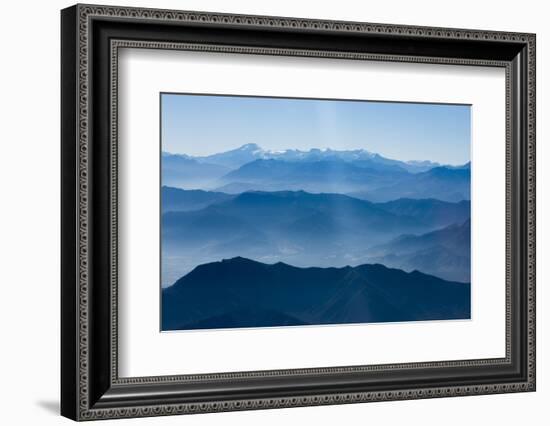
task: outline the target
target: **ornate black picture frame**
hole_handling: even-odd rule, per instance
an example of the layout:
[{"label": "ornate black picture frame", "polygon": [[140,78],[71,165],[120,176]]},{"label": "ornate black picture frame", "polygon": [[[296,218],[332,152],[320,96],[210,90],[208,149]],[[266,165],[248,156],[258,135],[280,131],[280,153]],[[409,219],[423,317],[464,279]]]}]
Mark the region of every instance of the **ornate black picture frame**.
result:
[{"label": "ornate black picture frame", "polygon": [[[61,305],[62,337],[61,414],[75,420],[86,420],[378,401],[529,391],[535,391],[535,34],[300,19],[84,5],[76,5],[61,11],[62,98],[62,264]],[[117,279],[117,51],[122,47],[189,50],[349,59],[504,67],[506,71],[507,146],[506,183],[506,354],[505,358],[421,363],[351,366],[328,366],[324,368],[152,377],[120,378],[118,374]]]}]

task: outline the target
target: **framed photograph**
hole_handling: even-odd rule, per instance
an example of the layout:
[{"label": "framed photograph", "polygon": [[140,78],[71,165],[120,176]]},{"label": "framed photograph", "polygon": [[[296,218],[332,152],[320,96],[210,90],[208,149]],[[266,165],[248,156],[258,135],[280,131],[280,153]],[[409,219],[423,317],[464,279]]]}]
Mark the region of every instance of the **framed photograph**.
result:
[{"label": "framed photograph", "polygon": [[73,420],[85,420],[500,393],[535,390],[535,34],[517,33],[84,5],[77,5],[61,11],[62,85],[62,369],[61,412]]}]

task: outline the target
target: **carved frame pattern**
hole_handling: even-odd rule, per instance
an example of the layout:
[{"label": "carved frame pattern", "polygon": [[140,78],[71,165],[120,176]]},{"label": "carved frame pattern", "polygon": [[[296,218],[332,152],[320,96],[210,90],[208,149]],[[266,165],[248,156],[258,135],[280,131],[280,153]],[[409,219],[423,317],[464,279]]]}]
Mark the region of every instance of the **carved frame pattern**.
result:
[{"label": "carved frame pattern", "polygon": [[[346,22],[259,16],[255,16],[103,6],[77,5],[77,119],[77,268],[76,291],[77,351],[76,376],[77,406],[75,419],[84,420],[209,412],[393,400],[529,391],[535,390],[535,41],[533,34]],[[90,183],[89,140],[90,84],[89,80],[90,22],[96,18],[119,18],[146,22],[159,21],[179,23],[197,23],[245,26],[263,28],[294,28],[306,30],[392,35],[408,35],[416,37],[461,40],[505,41],[524,44],[527,49],[527,173],[528,177],[526,190],[528,243],[526,248],[528,277],[527,284],[527,380],[519,382],[507,382],[489,385],[418,388],[371,392],[329,393],[322,395],[225,400],[199,403],[168,403],[135,407],[95,408],[90,400],[89,379],[90,336],[89,331],[89,265]],[[447,366],[503,364],[510,361],[510,262],[510,190],[511,180],[509,139],[512,131],[509,127],[511,79],[509,62],[451,58],[335,52],[307,50],[263,48],[126,40],[111,40],[111,47],[111,174],[111,319],[111,381],[114,385],[164,383],[264,376],[322,374],[350,371],[365,371]],[[506,358],[444,362],[342,367],[329,367],[320,369],[284,370],[208,375],[119,378],[117,371],[117,256],[117,147],[117,85],[118,49],[122,47],[214,51],[245,54],[290,55],[351,59],[458,64],[505,67],[506,71],[507,91],[507,220],[507,277]]]}]

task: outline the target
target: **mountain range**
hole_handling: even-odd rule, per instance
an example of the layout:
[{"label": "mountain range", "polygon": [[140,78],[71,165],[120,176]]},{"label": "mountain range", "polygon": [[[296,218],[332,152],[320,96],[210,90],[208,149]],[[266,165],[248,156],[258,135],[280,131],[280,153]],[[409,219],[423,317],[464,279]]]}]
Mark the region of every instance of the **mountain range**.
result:
[{"label": "mountain range", "polygon": [[470,261],[471,223],[469,218],[464,223],[451,225],[435,231],[420,235],[403,235],[385,244],[368,249],[371,260],[393,267],[409,271],[416,269],[447,279],[464,282],[471,282]]},{"label": "mountain range", "polygon": [[168,186],[192,189],[207,187],[215,181],[231,171],[231,169],[220,165],[208,163],[202,163],[188,156],[163,152],[161,156],[161,164],[162,184]]},{"label": "mountain range", "polygon": [[401,198],[413,198],[417,199],[432,198],[450,202],[456,202],[470,199],[470,163],[460,167],[435,167],[425,172],[414,174],[410,174],[401,178],[397,178],[391,185],[381,185],[376,188],[363,190],[351,193],[350,195],[376,202],[381,202],[395,200]]},{"label": "mountain range", "polygon": [[199,190],[184,190],[177,188],[166,186],[161,187],[161,202],[162,212],[175,211],[187,211],[198,210],[213,204],[231,199],[233,196],[225,193]]},{"label": "mountain range", "polygon": [[398,161],[364,150],[340,150],[324,149],[268,151],[255,144],[248,144],[235,149],[206,156],[161,153],[161,194],[162,330],[357,323],[470,318],[470,202],[471,164],[443,165],[427,161]]},{"label": "mountain range", "polygon": [[215,243],[225,245],[234,240],[252,239],[257,242],[268,242],[272,245],[285,244],[298,247],[314,249],[316,244],[322,242],[334,245],[341,239],[340,245],[359,241],[363,247],[403,233],[430,229],[428,225],[413,217],[396,214],[378,207],[373,203],[340,194],[313,194],[302,191],[281,191],[279,192],[245,192],[227,200],[212,204],[202,209],[191,211],[167,211],[162,217],[163,241],[190,244],[198,247]]},{"label": "mountain range", "polygon": [[311,192],[340,193],[363,190],[373,190],[382,186],[393,184],[398,179],[404,179],[411,174],[404,170],[393,167],[384,167],[372,168],[359,165],[355,162],[347,162],[340,159],[329,159],[310,161],[288,161],[276,159],[263,159],[252,161],[229,173],[220,178],[220,183],[224,184],[217,189],[224,192],[237,193],[251,190],[262,191],[303,190]]},{"label": "mountain range", "polygon": [[434,227],[444,227],[452,224],[465,222],[470,216],[471,204],[469,200],[464,200],[457,202],[447,202],[432,198],[426,199],[419,199],[401,198],[393,201],[382,203],[376,203],[377,207],[397,215],[414,217],[416,219],[424,223],[429,224]]},{"label": "mountain range", "polygon": [[[425,271],[426,262],[415,264],[413,259],[398,265],[395,255],[399,254],[401,260],[405,254],[402,245],[396,245],[394,250],[383,245],[393,238],[397,239],[414,234],[420,237],[431,232],[469,219],[470,201],[450,203],[432,199],[422,200],[402,199],[387,203],[373,203],[340,194],[313,194],[302,191],[258,192],[247,192],[237,195],[199,191],[187,191],[163,186],[162,244],[164,257],[175,260],[173,268],[166,268],[164,279],[170,284],[193,267],[187,259],[194,259],[195,265],[237,255],[245,256],[264,261],[284,260],[298,266],[334,266],[355,265],[375,260],[381,263],[392,261],[393,266]],[[461,268],[449,266],[453,258],[439,264],[440,277],[464,281],[463,277],[469,273],[469,263],[463,262]],[[453,246],[441,241],[453,235],[444,233],[440,239],[426,238],[432,244],[421,246],[422,250],[438,250],[440,245]],[[465,248],[456,248],[455,253],[470,252]],[[181,209],[177,209],[178,203],[184,203]]]},{"label": "mountain range", "polygon": [[[413,218],[418,222],[434,228],[442,227],[456,223],[462,223],[470,217],[470,200],[463,200],[456,203],[443,201],[436,199],[420,199],[402,198],[393,201],[381,203],[372,203],[362,199],[358,204],[371,206],[397,216],[402,216]],[[240,194],[231,194],[219,192],[200,190],[187,190],[166,186],[162,186],[161,191],[163,213],[170,211],[191,211],[200,210],[209,206],[236,199]],[[320,205],[324,199],[333,201],[333,205],[335,200],[353,202],[354,197],[340,194],[313,194],[302,191],[280,191],[273,193],[268,193],[260,191],[249,191],[248,194],[254,194],[240,197],[236,202],[230,205],[239,204],[246,200],[260,202],[266,198],[284,200],[285,196],[297,203],[316,202]],[[250,205],[251,208],[260,208],[261,206]],[[218,207],[223,208],[228,205],[223,205]]]},{"label": "mountain range", "polygon": [[401,169],[414,173],[424,171],[440,165],[441,164],[428,161],[401,161],[386,158],[380,155],[363,149],[349,150],[338,150],[313,148],[309,150],[305,151],[294,149],[289,149],[276,151],[272,150],[266,150],[254,143],[249,143],[235,149],[206,156],[185,156],[186,158],[195,160],[204,164],[211,164],[233,169],[239,168],[245,164],[260,159],[273,159],[285,161],[304,162],[327,160],[342,160],[348,162],[363,162],[365,166],[369,165],[375,168],[377,167],[384,166],[388,168]]},{"label": "mountain range", "polygon": [[312,149],[308,151],[288,150],[277,152],[263,150],[258,145],[248,144],[234,150],[202,157],[162,153],[162,180],[164,185],[188,189],[198,189],[237,194],[248,191],[297,191],[302,190],[315,193],[347,193],[357,198],[378,202],[390,201],[400,198],[433,198],[451,202],[470,199],[470,163],[460,166],[444,166],[430,162],[407,162],[389,159],[365,150],[344,151]]},{"label": "mountain range", "polygon": [[347,266],[340,268],[299,268],[283,263],[267,264],[240,257],[200,265],[181,278],[172,286],[162,290],[162,330],[177,330],[301,325],[314,324],[340,324],[450,319],[470,319],[470,284],[447,281],[416,271],[408,273],[378,264],[366,264],[353,267]]}]

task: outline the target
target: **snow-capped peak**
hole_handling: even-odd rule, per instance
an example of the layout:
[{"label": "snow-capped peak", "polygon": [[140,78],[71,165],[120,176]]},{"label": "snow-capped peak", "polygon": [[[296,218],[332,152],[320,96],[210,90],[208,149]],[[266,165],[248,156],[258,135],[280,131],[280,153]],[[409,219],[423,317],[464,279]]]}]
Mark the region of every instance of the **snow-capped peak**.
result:
[{"label": "snow-capped peak", "polygon": [[243,145],[237,150],[244,151],[262,151],[262,148],[258,145],[254,143],[250,143]]}]

